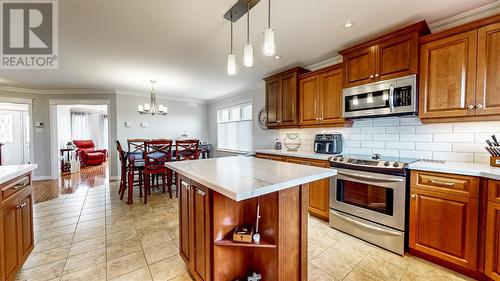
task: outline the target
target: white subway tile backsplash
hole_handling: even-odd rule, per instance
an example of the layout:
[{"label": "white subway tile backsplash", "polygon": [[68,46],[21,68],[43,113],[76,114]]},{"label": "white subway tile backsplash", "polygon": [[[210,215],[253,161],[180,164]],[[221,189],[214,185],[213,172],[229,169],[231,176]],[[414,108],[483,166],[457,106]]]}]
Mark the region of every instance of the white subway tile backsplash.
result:
[{"label": "white subway tile backsplash", "polygon": [[414,126],[395,126],[393,127],[386,127],[385,133],[415,133],[416,131],[416,127]]},{"label": "white subway tile backsplash", "polygon": [[399,141],[399,134],[373,134],[373,140],[376,141]]},{"label": "white subway tile backsplash", "polygon": [[453,151],[456,152],[468,152],[483,153],[487,153],[487,152],[484,147],[486,146],[486,144],[476,143],[454,143],[453,146]]},{"label": "white subway tile backsplash", "polygon": [[424,142],[432,142],[433,138],[432,139],[432,134],[401,134],[400,137],[400,141],[405,141]]},{"label": "white subway tile backsplash", "polygon": [[361,143],[361,147],[374,148],[385,148],[385,142],[383,141],[362,141]]},{"label": "white subway tile backsplash", "polygon": [[415,150],[415,142],[386,142],[386,148],[391,149],[396,149]]},{"label": "white subway tile backsplash", "polygon": [[298,132],[303,144],[299,150],[313,151],[314,134],[341,132],[344,137],[344,154],[367,154],[378,153],[384,156],[397,156],[411,158],[421,158],[453,161],[485,163],[489,161],[489,155],[484,151],[485,141],[495,133],[500,140],[500,122],[495,121],[483,122],[432,124],[422,124],[418,118],[412,117],[391,118],[383,118],[356,120],[351,128],[340,127],[336,128],[313,128],[280,130],[280,139],[282,140],[286,137],[286,133],[293,133]]},{"label": "white subway tile backsplash", "polygon": [[433,139],[433,141],[438,142],[451,142],[449,143],[458,142],[463,142],[461,143],[470,142],[474,142],[474,134],[471,133],[467,134],[463,133],[459,134],[451,134],[447,133],[449,134],[434,134]]},{"label": "white subway tile backsplash", "polygon": [[444,143],[426,142],[422,142],[420,143],[416,143],[416,150],[431,151],[452,151],[452,144],[450,143]]},{"label": "white subway tile backsplash", "polygon": [[450,161],[451,162],[473,162],[473,153],[469,153],[449,152],[433,152],[433,159]]},{"label": "white subway tile backsplash", "polygon": [[416,129],[416,133],[422,134],[423,133],[452,133],[453,125],[451,124],[430,124],[422,126],[417,126]]},{"label": "white subway tile backsplash", "polygon": [[424,151],[406,150],[400,150],[400,157],[407,158],[426,159],[432,159],[432,152]]}]

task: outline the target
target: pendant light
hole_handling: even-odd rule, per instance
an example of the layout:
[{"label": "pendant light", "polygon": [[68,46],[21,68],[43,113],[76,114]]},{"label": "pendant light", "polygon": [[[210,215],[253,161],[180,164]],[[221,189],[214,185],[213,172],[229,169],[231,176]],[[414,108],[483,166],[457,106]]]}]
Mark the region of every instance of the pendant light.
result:
[{"label": "pendant light", "polygon": [[274,56],[275,54],[276,49],[274,35],[274,30],[270,27],[271,7],[271,0],[268,0],[268,28],[265,30],[264,35],[264,41],[263,54],[266,56]]},{"label": "pendant light", "polygon": [[230,54],[228,55],[227,62],[227,74],[231,76],[234,76],[236,73],[236,59],[234,54],[233,53],[233,23],[231,19],[231,24],[230,49]]},{"label": "pendant light", "polygon": [[249,30],[250,22],[249,18],[250,12],[250,2],[248,2],[247,5],[247,40],[246,44],[244,48],[244,59],[243,61],[245,66],[248,67],[252,67],[253,65],[253,46],[250,44],[249,39]]}]

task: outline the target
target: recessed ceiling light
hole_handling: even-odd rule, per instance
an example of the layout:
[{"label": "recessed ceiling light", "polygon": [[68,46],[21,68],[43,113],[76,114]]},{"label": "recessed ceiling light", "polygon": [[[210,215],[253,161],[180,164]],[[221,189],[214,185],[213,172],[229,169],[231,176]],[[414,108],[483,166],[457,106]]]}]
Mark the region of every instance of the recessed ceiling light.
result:
[{"label": "recessed ceiling light", "polygon": [[351,22],[347,22],[344,24],[344,28],[349,28],[353,26],[353,23]]},{"label": "recessed ceiling light", "polygon": [[277,54],[274,58],[278,60],[279,59],[282,57],[278,55]]}]

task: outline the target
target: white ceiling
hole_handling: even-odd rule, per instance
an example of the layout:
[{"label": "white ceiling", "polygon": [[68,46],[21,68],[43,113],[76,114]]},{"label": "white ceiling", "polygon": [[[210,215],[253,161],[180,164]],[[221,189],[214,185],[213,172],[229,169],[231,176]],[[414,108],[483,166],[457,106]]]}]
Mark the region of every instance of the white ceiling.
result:
[{"label": "white ceiling", "polygon": [[[251,39],[256,57],[253,68],[247,69],[241,65],[242,51],[245,40],[246,20],[241,19],[234,25],[235,51],[238,63],[237,76],[231,77],[226,75],[226,57],[229,51],[229,23],[221,16],[237,1],[227,0],[59,0],[59,70],[0,71],[0,84],[45,89],[79,89],[124,90],[146,92],[149,88],[149,79],[157,80],[158,92],[163,95],[208,100],[252,87],[268,74],[295,65],[307,65],[335,56],[337,51],[372,35],[424,19],[431,23],[496,1],[494,0],[324,0],[272,0],[272,27],[276,29],[277,51],[283,57],[279,60],[262,56],[263,31],[266,27],[267,0],[262,0],[251,12]],[[349,30],[342,27],[347,20],[355,23]]]}]

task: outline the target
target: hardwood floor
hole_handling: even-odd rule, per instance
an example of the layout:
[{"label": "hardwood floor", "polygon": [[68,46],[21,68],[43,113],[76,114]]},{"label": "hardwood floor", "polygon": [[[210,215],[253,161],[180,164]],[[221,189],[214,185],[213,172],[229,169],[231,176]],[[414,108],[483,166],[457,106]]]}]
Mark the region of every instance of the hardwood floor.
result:
[{"label": "hardwood floor", "polygon": [[57,180],[33,181],[33,192],[35,204],[57,198],[63,194],[71,194],[76,192],[80,188],[90,188],[100,186],[109,182],[108,166],[106,162],[103,165],[95,166],[82,167],[81,171],[78,173],[64,175]]}]

